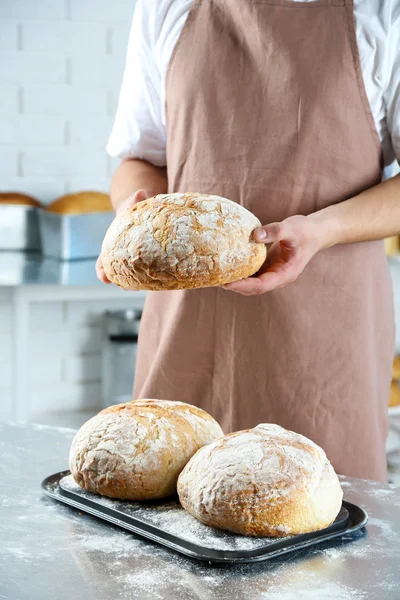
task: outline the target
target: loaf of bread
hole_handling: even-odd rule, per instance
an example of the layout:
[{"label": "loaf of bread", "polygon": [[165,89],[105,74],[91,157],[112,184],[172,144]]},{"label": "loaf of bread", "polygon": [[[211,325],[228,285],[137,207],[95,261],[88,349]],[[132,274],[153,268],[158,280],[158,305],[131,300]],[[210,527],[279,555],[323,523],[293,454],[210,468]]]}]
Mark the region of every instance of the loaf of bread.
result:
[{"label": "loaf of bread", "polygon": [[84,214],[94,212],[105,212],[113,210],[109,195],[101,192],[93,191],[85,191],[66,195],[60,197],[45,207],[48,211],[60,214]]},{"label": "loaf of bread", "polygon": [[391,386],[389,402],[389,406],[391,407],[398,406],[400,405],[400,390],[399,383],[394,381],[392,381]]},{"label": "loaf of bread", "polygon": [[181,194],[158,195],[142,202],[116,216],[105,237],[102,248],[102,260],[105,273],[110,281],[127,290],[169,290],[199,288],[224,284],[249,277],[259,270],[266,258],[266,246],[251,239],[252,230],[261,225],[259,220],[241,205],[221,197],[189,193]]},{"label": "loaf of bread", "polygon": [[72,442],[69,459],[70,470],[76,482],[86,490],[113,498],[133,500],[144,500],[164,498],[176,493],[176,484],[178,476],[190,458],[200,447],[221,437],[223,433],[217,422],[203,410],[184,403],[160,400],[137,400],[107,408],[84,424],[78,432]]},{"label": "loaf of bread", "polygon": [[29,195],[16,192],[0,192],[0,204],[17,205],[26,205],[36,207],[40,207],[41,203],[35,198]]},{"label": "loaf of bread", "polygon": [[261,424],[253,429],[230,434],[199,450],[187,464],[178,479],[178,493],[182,506],[197,519],[209,526],[245,535],[281,537],[319,530],[326,527],[334,521],[340,510],[343,495],[339,481],[323,450],[306,437],[272,424]]},{"label": "loaf of bread", "polygon": [[396,381],[400,381],[400,356],[396,355],[394,358],[393,364],[392,375],[392,379]]},{"label": "loaf of bread", "polygon": [[387,256],[395,256],[399,254],[400,252],[400,237],[398,236],[392,236],[394,237],[387,238],[384,240],[385,252]]}]

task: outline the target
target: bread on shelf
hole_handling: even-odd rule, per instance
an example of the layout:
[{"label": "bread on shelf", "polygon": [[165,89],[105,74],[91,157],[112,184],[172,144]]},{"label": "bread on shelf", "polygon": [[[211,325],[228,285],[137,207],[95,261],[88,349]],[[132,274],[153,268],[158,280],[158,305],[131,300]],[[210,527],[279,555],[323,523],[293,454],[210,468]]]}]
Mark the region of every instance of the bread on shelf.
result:
[{"label": "bread on shelf", "polygon": [[35,207],[42,207],[41,203],[35,198],[27,194],[17,192],[7,191],[5,192],[0,192],[0,204],[5,205],[25,205]]},{"label": "bread on shelf", "polygon": [[83,191],[77,193],[65,195],[58,198],[46,206],[46,210],[59,214],[84,214],[94,212],[107,212],[113,210],[109,195],[102,192],[94,191]]},{"label": "bread on shelf", "polygon": [[385,252],[387,256],[395,256],[400,254],[400,240],[399,236],[392,236],[394,237],[386,238],[384,241],[385,248]]}]

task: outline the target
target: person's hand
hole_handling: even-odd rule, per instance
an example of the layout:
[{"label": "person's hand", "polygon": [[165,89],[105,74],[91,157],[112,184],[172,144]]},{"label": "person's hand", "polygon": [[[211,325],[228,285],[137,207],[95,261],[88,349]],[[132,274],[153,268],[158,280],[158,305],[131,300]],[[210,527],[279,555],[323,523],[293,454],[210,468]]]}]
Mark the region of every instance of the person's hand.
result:
[{"label": "person's hand", "polygon": [[293,216],[279,223],[275,223],[258,228],[253,233],[253,237],[256,241],[271,245],[268,251],[266,262],[255,276],[222,286],[224,289],[234,291],[247,296],[265,293],[274,289],[281,288],[296,280],[315,253],[323,247],[321,227],[311,219],[305,216]]},{"label": "person's hand", "polygon": [[[148,198],[148,194],[145,189],[138,190],[119,205],[116,211],[117,214],[132,207],[139,202],[144,200]],[[111,283],[105,274],[102,262],[101,253],[96,262],[96,266],[95,266],[97,278],[104,283],[109,284]]]}]

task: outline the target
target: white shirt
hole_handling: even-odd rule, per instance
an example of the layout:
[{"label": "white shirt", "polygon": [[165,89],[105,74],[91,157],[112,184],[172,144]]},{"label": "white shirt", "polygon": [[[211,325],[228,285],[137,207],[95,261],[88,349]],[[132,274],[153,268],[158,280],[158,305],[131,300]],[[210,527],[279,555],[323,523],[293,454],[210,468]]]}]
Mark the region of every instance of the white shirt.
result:
[{"label": "white shirt", "polygon": [[[133,18],[128,45],[125,68],[114,125],[107,146],[108,153],[114,157],[144,159],[158,166],[166,166],[166,160],[165,79],[171,55],[190,10],[192,0],[138,0]],[[385,165],[391,165],[396,158],[400,163],[400,0],[355,0],[354,7],[357,40],[363,77],[367,94],[383,149]]]}]

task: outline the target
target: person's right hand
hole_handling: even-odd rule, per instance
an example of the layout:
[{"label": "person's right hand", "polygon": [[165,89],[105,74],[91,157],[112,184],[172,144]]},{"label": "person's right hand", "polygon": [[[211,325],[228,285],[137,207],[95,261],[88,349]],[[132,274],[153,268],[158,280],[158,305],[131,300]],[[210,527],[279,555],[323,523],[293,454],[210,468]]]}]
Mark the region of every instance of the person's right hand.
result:
[{"label": "person's right hand", "polygon": [[[139,202],[144,200],[148,198],[148,193],[143,189],[138,189],[135,193],[131,195],[117,207],[116,214],[117,214],[132,207]],[[101,253],[96,262],[96,266],[95,266],[97,278],[104,283],[108,284],[111,283],[105,274],[102,262]]]}]

